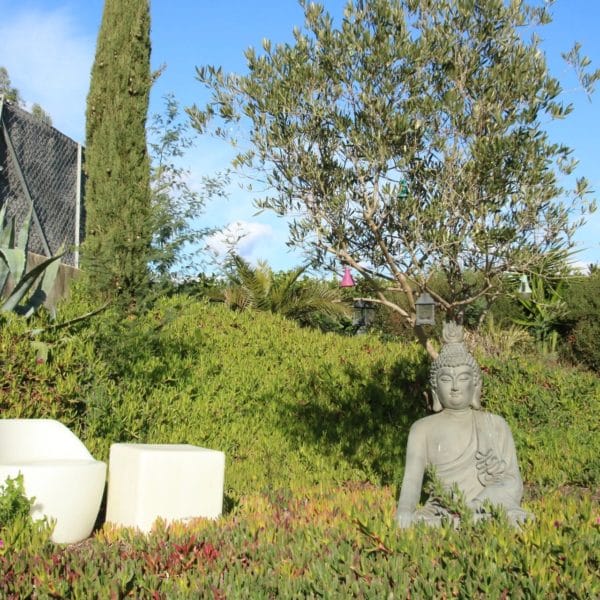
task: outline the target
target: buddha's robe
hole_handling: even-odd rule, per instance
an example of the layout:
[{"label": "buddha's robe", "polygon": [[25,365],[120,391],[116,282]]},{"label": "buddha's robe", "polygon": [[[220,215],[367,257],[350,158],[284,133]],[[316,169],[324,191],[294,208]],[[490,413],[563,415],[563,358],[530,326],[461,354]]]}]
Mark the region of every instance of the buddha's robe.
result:
[{"label": "buddha's robe", "polygon": [[[504,507],[510,519],[516,521],[523,521],[528,514],[520,508],[523,486],[519,471],[514,443],[509,426],[502,417],[484,412],[472,411],[473,425],[469,442],[461,455],[449,462],[432,462],[428,459],[428,466],[434,468],[437,476],[446,489],[450,490],[455,483],[464,496],[466,501],[477,511],[486,499],[493,504]],[[423,507],[415,512],[416,520],[437,521],[449,514],[431,498]]]}]

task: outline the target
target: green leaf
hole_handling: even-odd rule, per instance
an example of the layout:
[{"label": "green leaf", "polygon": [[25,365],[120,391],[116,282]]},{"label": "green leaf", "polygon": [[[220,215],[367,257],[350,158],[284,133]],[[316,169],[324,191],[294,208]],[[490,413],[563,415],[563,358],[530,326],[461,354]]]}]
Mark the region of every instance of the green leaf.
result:
[{"label": "green leaf", "polygon": [[46,268],[50,266],[51,264],[60,260],[61,255],[57,255],[46,260],[36,266],[24,275],[17,283],[9,296],[0,307],[0,312],[7,312],[16,310],[18,305],[25,297],[27,293],[39,276],[43,274]]},{"label": "green leaf", "polygon": [[26,253],[20,248],[4,248],[0,247],[0,255],[14,281],[18,282],[21,279],[26,268],[27,258]]},{"label": "green leaf", "polygon": [[31,227],[32,217],[32,209],[31,207],[26,217],[18,234],[17,242],[16,243],[16,247],[20,249],[24,252],[26,252]]}]

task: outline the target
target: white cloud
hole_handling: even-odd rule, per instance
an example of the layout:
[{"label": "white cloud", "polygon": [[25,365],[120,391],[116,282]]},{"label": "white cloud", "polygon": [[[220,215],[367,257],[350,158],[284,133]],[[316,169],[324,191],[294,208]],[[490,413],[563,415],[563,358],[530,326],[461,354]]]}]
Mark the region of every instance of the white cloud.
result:
[{"label": "white cloud", "polygon": [[95,38],[83,33],[78,26],[75,16],[65,10],[57,10],[46,12],[35,10],[24,10],[8,16],[4,14],[0,24],[0,64],[8,69],[13,85],[17,87],[28,104],[38,103],[51,117],[55,127],[81,143],[84,137],[85,103],[89,85],[89,77],[94,54]]},{"label": "white cloud", "polygon": [[589,274],[589,263],[582,261],[574,261],[570,263],[572,271],[579,274],[585,275]]},{"label": "white cloud", "polygon": [[230,249],[232,249],[245,259],[251,262],[255,262],[260,257],[260,251],[266,249],[269,243],[273,238],[273,231],[271,226],[263,223],[242,221],[237,221],[230,224],[221,231],[216,233],[207,240],[207,247],[220,258],[223,258]]}]

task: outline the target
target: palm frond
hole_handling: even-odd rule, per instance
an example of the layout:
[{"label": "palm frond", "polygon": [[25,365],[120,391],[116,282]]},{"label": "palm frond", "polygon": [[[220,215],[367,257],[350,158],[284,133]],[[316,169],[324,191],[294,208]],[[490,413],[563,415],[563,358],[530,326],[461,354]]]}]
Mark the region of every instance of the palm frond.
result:
[{"label": "palm frond", "polygon": [[311,280],[300,280],[301,275],[307,270],[307,265],[276,275],[265,261],[259,261],[255,268],[239,255],[232,255],[228,266],[230,286],[224,292],[225,303],[232,308],[240,310],[251,309],[274,312],[298,321],[304,325],[318,326],[324,318],[336,320],[349,317],[352,309],[342,301],[339,289],[333,288],[322,282]]},{"label": "palm frond", "polygon": [[244,290],[247,297],[247,303],[246,308],[251,307],[261,310],[268,310],[268,304],[266,300],[268,296],[271,285],[270,269],[263,264],[259,263],[259,267],[253,268],[250,263],[238,255],[232,255],[231,260],[232,275],[231,278],[235,282],[234,287],[238,286]]}]

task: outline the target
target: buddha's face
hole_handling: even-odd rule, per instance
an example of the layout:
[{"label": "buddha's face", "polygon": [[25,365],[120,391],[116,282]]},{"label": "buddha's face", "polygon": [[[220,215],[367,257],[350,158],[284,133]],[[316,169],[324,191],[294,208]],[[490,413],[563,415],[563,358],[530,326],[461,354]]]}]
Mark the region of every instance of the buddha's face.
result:
[{"label": "buddha's face", "polygon": [[462,410],[471,406],[476,392],[476,384],[472,367],[468,365],[453,367],[441,367],[437,375],[437,395],[441,404],[445,409],[456,410]]}]

